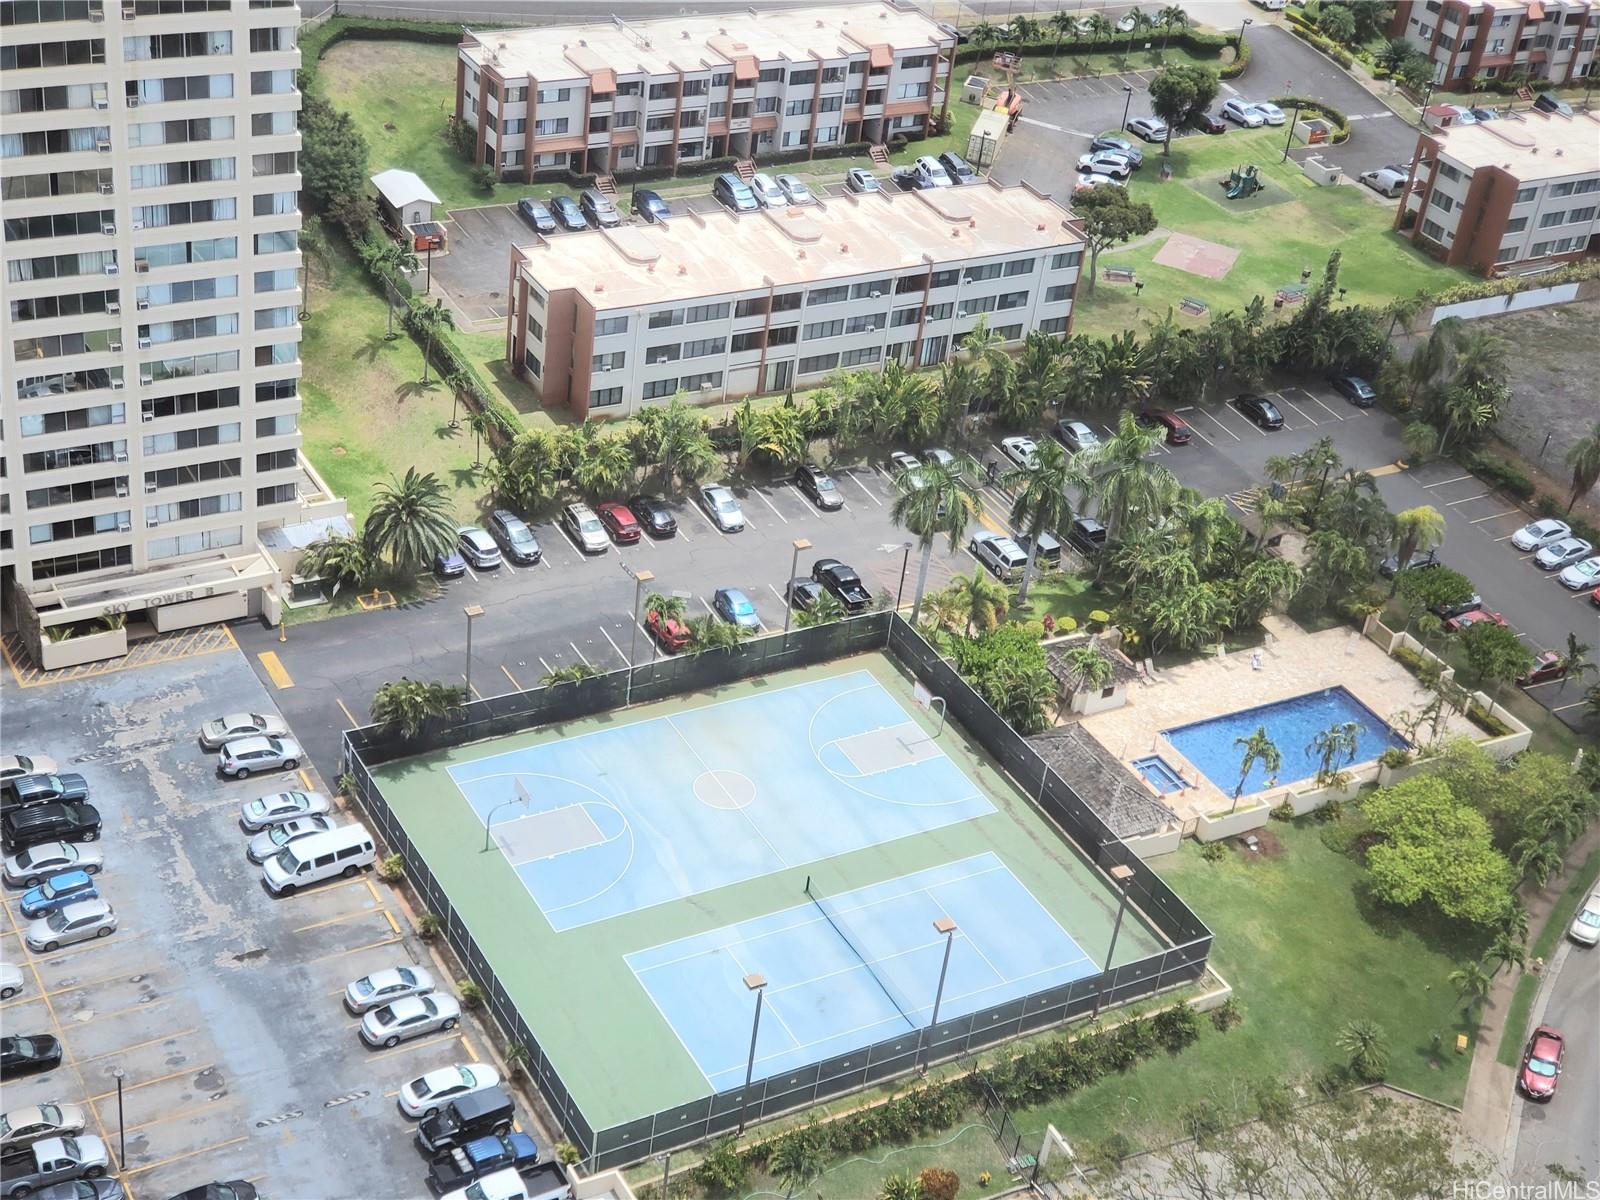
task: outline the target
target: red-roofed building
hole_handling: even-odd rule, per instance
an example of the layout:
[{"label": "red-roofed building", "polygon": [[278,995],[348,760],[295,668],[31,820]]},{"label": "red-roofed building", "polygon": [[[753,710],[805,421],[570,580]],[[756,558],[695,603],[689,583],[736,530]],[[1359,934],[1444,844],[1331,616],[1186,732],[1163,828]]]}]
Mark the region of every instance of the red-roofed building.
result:
[{"label": "red-roofed building", "polygon": [[1526,78],[1536,90],[1541,84],[1568,85],[1588,77],[1595,70],[1596,40],[1600,33],[1600,0],[1398,0],[1389,35],[1405,38],[1433,61],[1435,86],[1446,91],[1470,91],[1486,80]]}]

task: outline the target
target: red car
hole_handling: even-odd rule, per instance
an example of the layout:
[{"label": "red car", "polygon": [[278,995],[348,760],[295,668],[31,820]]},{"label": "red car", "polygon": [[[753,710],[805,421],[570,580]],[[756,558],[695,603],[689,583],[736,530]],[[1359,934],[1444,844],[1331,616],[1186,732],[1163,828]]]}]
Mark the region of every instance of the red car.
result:
[{"label": "red car", "polygon": [[1543,651],[1536,656],[1532,667],[1528,672],[1516,680],[1518,686],[1526,687],[1563,678],[1567,673],[1567,666],[1563,655],[1555,651]]},{"label": "red car", "polygon": [[623,544],[637,543],[641,539],[642,528],[632,511],[625,505],[618,502],[608,502],[598,505],[597,512],[602,523],[616,543]]},{"label": "red car", "polygon": [[1524,1054],[1517,1082],[1524,1094],[1531,1100],[1546,1101],[1552,1098],[1556,1090],[1564,1052],[1564,1039],[1560,1032],[1549,1026],[1540,1026],[1534,1030]]},{"label": "red car", "polygon": [[1444,623],[1444,628],[1449,631],[1456,632],[1463,631],[1475,624],[1487,621],[1503,626],[1508,624],[1500,614],[1482,609],[1477,609],[1463,613],[1451,618]]},{"label": "red car", "polygon": [[1192,429],[1175,413],[1167,409],[1151,407],[1140,410],[1136,417],[1137,423],[1146,428],[1163,428],[1166,432],[1166,442],[1171,445],[1187,445],[1192,439]]},{"label": "red car", "polygon": [[1596,607],[1600,607],[1600,588],[1596,588],[1594,592],[1590,595],[1591,603]]},{"label": "red car", "polygon": [[678,651],[688,647],[691,636],[688,625],[676,618],[664,616],[659,611],[650,611],[646,617],[645,626],[648,632],[665,648],[670,651]]}]

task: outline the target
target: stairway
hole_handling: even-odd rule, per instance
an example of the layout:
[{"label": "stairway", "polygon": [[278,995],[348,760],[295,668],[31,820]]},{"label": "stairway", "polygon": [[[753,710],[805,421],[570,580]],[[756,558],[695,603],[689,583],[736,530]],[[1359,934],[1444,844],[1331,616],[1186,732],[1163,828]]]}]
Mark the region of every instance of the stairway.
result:
[{"label": "stairway", "polygon": [[614,179],[611,175],[603,174],[595,176],[595,188],[603,195],[610,199],[615,200],[617,191]]},{"label": "stairway", "polygon": [[755,165],[753,161],[746,159],[737,161],[735,165],[735,171],[740,179],[746,183],[749,183],[755,173]]},{"label": "stairway", "polygon": [[874,164],[880,168],[887,168],[889,164],[889,154],[886,144],[874,144],[869,149],[869,154]]}]

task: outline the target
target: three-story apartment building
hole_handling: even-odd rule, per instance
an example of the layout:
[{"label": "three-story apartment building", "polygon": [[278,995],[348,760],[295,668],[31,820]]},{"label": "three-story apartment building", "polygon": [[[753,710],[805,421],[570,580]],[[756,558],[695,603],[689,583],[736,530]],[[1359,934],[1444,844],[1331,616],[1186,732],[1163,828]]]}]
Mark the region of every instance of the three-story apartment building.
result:
[{"label": "three-story apartment building", "polygon": [[540,171],[603,175],[666,169],[727,157],[752,161],[779,154],[812,156],[819,148],[921,137],[947,104],[956,33],[907,6],[882,2],[822,8],[699,15],[466,34],[458,54],[455,116],[475,132],[475,160],[506,178],[530,180]]},{"label": "three-story apartment building", "polygon": [[300,279],[298,7],[286,0],[6,0],[0,4],[0,192],[4,201],[4,306],[0,350],[0,456],[6,511],[0,515],[0,544],[13,607],[48,625],[118,613],[169,628],[248,611],[275,573],[259,544],[263,530],[297,519],[301,512],[298,413]]},{"label": "three-story apartment building", "polygon": [[815,386],[836,369],[879,370],[888,360],[923,368],[946,361],[981,320],[1013,346],[1033,330],[1067,335],[1085,242],[1065,210],[1026,185],[1006,188],[991,183],[925,191],[838,196],[812,206],[749,213],[690,213],[666,223],[567,234],[512,249],[507,360],[548,406],[568,406],[576,415],[626,415],[681,392],[703,401]]},{"label": "three-story apartment building", "polygon": [[1434,84],[1446,91],[1472,91],[1488,80],[1520,77],[1561,86],[1587,77],[1596,71],[1596,44],[1600,31],[1600,0],[1399,0],[1391,23],[1390,36],[1402,37],[1427,55],[1434,66]]}]

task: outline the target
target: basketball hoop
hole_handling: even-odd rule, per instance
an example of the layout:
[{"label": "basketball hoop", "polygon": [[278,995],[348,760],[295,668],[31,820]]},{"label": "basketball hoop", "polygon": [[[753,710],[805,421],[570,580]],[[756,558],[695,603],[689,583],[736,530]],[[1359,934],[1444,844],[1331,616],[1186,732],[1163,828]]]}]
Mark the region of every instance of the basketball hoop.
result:
[{"label": "basketball hoop", "polygon": [[946,718],[946,703],[944,697],[933,694],[921,681],[914,683],[913,694],[913,701],[917,706],[925,711],[933,711],[936,704],[939,717],[939,725],[932,736],[936,739],[941,735]]}]

